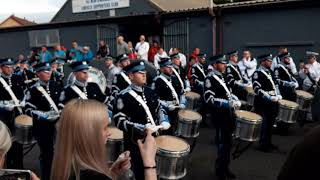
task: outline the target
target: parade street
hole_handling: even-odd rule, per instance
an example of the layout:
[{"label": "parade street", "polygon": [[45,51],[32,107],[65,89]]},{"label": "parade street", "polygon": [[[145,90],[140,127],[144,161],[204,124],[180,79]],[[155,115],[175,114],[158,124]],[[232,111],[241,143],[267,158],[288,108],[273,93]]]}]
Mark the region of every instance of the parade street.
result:
[{"label": "parade street", "polygon": [[[231,168],[237,176],[239,180],[275,180],[285,160],[287,155],[295,144],[301,140],[306,132],[311,128],[315,126],[314,124],[309,124],[303,128],[296,126],[291,129],[288,136],[273,135],[274,143],[278,145],[280,149],[280,152],[270,153],[265,153],[255,150],[257,144],[254,144],[237,159],[231,161]],[[190,158],[186,177],[182,180],[193,180],[197,179],[208,180],[215,180],[214,167],[216,152],[216,148],[213,144],[215,132],[214,133],[214,128],[203,127],[200,131],[200,136]],[[26,169],[30,169],[39,175],[40,171],[40,168],[38,164],[38,159],[39,151],[37,146],[25,157],[24,164]]]}]

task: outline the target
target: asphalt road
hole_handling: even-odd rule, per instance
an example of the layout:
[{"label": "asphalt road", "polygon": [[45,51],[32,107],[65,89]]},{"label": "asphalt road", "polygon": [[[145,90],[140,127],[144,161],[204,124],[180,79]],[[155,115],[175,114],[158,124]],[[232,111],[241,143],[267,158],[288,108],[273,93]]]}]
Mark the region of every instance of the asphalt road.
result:
[{"label": "asphalt road", "polygon": [[[239,180],[275,180],[285,160],[287,155],[295,144],[302,139],[305,133],[316,125],[310,124],[302,128],[295,126],[290,129],[288,136],[273,135],[273,140],[274,144],[278,145],[280,149],[280,152],[270,153],[264,153],[256,150],[257,143],[255,143],[237,159],[231,161],[231,169],[237,176]],[[195,148],[190,156],[186,177],[182,180],[193,180],[197,179],[208,180],[212,180],[216,179],[214,172],[214,166],[216,155],[216,148],[214,145],[214,134],[215,136],[214,128],[210,127],[202,127],[200,130],[200,134],[196,144]],[[39,154],[39,150],[37,146],[25,156],[24,163],[25,168],[33,171],[39,175],[40,170],[38,158]]]}]

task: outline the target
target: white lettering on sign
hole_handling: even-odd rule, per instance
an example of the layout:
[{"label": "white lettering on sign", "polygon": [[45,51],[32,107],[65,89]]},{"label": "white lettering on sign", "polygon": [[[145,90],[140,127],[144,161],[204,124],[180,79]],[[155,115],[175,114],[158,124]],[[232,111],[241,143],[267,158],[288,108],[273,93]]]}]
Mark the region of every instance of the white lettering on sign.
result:
[{"label": "white lettering on sign", "polygon": [[129,0],[72,0],[72,7],[73,13],[78,13],[92,11],[96,11],[109,9],[113,9],[129,7],[130,3]]}]

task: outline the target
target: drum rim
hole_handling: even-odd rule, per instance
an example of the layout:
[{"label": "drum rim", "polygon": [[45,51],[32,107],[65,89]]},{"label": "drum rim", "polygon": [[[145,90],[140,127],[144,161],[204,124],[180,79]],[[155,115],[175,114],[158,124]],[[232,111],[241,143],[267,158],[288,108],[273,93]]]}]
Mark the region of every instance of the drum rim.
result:
[{"label": "drum rim", "polygon": [[[236,120],[239,121],[246,122],[244,123],[249,122],[251,123],[249,124],[258,124],[262,123],[263,117],[258,114],[250,111],[242,110],[238,110],[236,111],[235,112]],[[253,120],[243,116],[240,117],[239,115],[238,117],[236,112],[246,112],[251,113],[255,115],[259,116],[259,119],[255,120]],[[243,120],[244,119],[246,120]]]},{"label": "drum rim", "polygon": [[162,148],[157,145],[157,155],[158,153],[161,154],[166,155],[170,154],[172,156],[170,157],[175,157],[179,155],[188,155],[190,151],[190,147],[189,143],[185,140],[181,138],[174,136],[167,135],[163,135],[161,136],[157,136],[160,137],[169,137],[181,140],[182,141],[187,145],[187,148],[181,151],[173,151]]}]

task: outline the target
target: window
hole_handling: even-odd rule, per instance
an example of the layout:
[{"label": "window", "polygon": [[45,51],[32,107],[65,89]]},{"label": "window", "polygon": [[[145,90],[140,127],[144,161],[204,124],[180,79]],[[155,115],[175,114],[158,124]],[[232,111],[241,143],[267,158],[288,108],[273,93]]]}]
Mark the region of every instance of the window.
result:
[{"label": "window", "polygon": [[53,29],[49,30],[41,30],[29,31],[29,37],[30,47],[34,47],[49,46],[54,46],[58,44],[60,44],[59,31],[58,29]]}]

